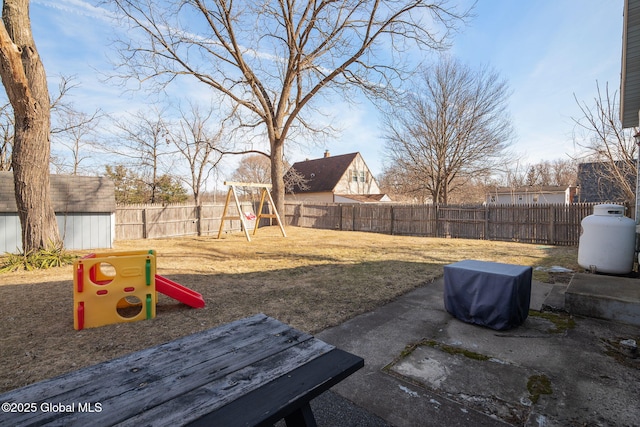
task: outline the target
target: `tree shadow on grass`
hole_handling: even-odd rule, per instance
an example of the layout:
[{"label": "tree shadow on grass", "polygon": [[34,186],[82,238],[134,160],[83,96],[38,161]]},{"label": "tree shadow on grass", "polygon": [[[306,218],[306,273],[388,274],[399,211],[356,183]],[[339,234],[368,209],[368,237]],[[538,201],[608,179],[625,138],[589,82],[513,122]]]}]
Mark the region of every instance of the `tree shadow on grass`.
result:
[{"label": "tree shadow on grass", "polygon": [[115,324],[78,331],[73,330],[73,280],[28,284],[0,286],[0,325],[0,393],[9,390],[155,345],[257,313],[262,312],[302,330],[314,333],[380,306],[417,287],[427,284],[442,274],[442,265],[415,262],[382,261],[347,264],[325,264],[238,274],[189,274],[167,275],[170,279],[202,294],[207,306],[201,309],[194,309],[162,294],[158,295],[155,319]]}]

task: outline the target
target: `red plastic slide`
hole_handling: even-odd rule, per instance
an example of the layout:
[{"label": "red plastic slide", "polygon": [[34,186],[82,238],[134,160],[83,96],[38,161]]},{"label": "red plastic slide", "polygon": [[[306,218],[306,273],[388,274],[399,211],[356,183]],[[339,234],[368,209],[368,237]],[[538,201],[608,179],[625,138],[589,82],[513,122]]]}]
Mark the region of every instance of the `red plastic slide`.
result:
[{"label": "red plastic slide", "polygon": [[156,284],[156,290],[159,292],[190,306],[196,308],[201,308],[205,306],[205,302],[201,294],[162,276],[155,274]]}]

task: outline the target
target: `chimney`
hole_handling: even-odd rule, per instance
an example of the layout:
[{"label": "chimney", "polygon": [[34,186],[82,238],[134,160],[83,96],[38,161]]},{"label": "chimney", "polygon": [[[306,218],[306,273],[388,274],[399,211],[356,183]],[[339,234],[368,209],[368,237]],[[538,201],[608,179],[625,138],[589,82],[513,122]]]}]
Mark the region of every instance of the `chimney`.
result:
[{"label": "chimney", "polygon": [[325,150],[324,154],[324,158],[326,158],[330,157],[330,153],[329,150]]}]

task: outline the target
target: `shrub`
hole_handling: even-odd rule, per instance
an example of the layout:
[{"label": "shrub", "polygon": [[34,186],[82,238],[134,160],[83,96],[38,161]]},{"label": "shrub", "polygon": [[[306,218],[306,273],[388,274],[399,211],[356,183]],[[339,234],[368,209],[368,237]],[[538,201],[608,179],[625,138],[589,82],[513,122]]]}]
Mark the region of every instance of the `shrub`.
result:
[{"label": "shrub", "polygon": [[32,252],[13,254],[7,253],[5,258],[0,266],[0,273],[15,271],[21,269],[29,271],[37,269],[45,269],[67,265],[73,263],[77,257],[65,251],[62,245],[51,244],[47,248]]}]

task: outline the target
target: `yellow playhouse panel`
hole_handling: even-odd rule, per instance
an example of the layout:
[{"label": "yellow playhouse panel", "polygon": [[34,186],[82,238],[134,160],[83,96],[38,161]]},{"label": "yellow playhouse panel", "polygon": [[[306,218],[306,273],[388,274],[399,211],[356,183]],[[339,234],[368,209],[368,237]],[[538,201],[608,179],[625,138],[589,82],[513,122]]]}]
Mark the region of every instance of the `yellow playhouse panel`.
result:
[{"label": "yellow playhouse panel", "polygon": [[155,282],[156,260],[154,251],[135,251],[99,254],[93,254],[74,262],[74,326],[76,330],[123,322],[130,322],[154,318],[156,313],[156,291]]}]

